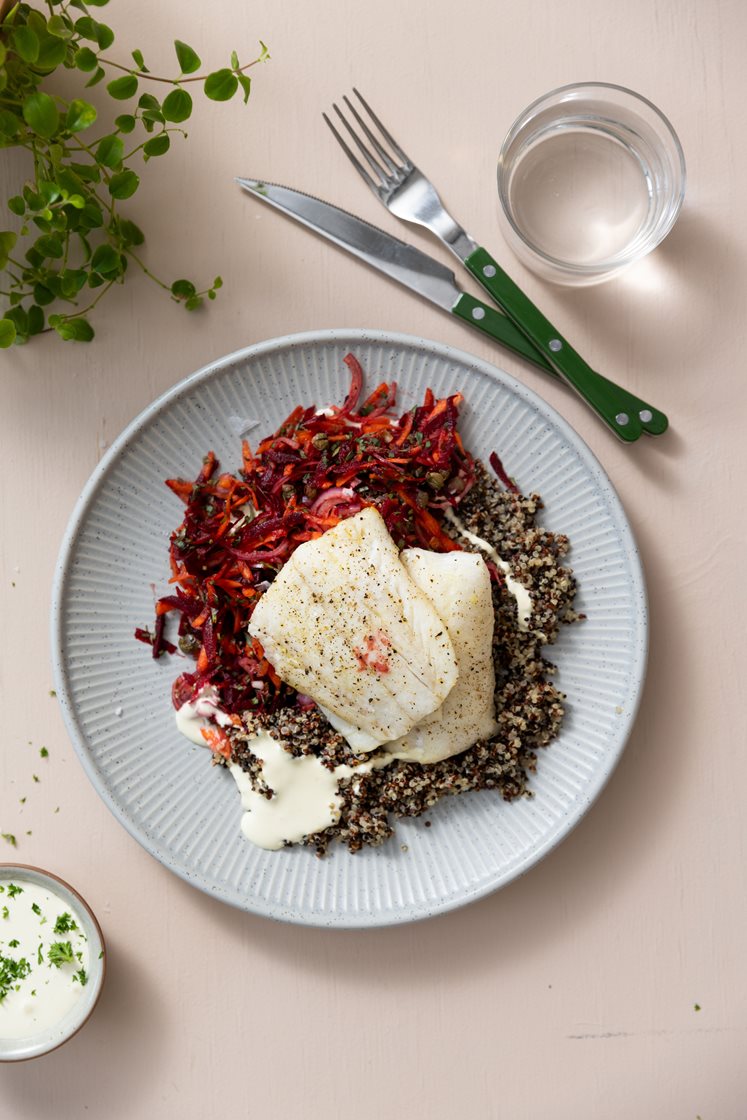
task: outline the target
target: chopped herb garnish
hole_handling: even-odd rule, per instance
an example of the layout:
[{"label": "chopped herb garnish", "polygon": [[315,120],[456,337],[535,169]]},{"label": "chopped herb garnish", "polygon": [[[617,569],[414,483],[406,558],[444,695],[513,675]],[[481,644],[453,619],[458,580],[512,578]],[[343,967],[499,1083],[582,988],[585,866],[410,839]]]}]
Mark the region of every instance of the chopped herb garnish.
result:
[{"label": "chopped herb garnish", "polygon": [[32,911],[39,916],[41,916],[42,912],[40,907],[38,903],[33,903],[31,907]]},{"label": "chopped herb garnish", "polygon": [[13,939],[8,943],[8,947],[10,948],[14,948],[18,947],[20,943],[17,939]]},{"label": "chopped herb garnish", "polygon": [[2,911],[2,915],[3,919],[8,919],[9,915],[9,909],[7,906],[3,906]]},{"label": "chopped herb garnish", "polygon": [[11,989],[18,990],[18,981],[23,980],[31,970],[31,966],[25,958],[16,959],[0,955],[0,1004]]},{"label": "chopped herb garnish", "polygon": [[39,777],[35,774],[32,775],[32,779],[35,783],[39,783],[40,781]]},{"label": "chopped herb garnish", "polygon": [[10,833],[0,833],[3,839],[13,847],[17,847],[17,843],[15,835]]},{"label": "chopped herb garnish", "polygon": [[82,968],[73,975],[73,981],[77,981],[83,986],[87,985],[88,978],[87,974],[84,968]]},{"label": "chopped herb garnish", "polygon": [[42,758],[46,758],[49,756],[49,752],[47,748],[44,746],[42,746],[39,753]]},{"label": "chopped herb garnish", "polygon": [[58,916],[55,923],[54,930],[54,934],[62,934],[66,932],[75,931],[79,928],[72,916],[69,912],[65,912]]},{"label": "chopped herb garnish", "polygon": [[53,942],[49,948],[47,955],[49,962],[59,968],[64,963],[74,963],[74,954],[70,941],[64,942]]},{"label": "chopped herb garnish", "polygon": [[57,695],[56,690],[52,689],[49,692],[50,697],[56,697]]},{"label": "chopped herb garnish", "polygon": [[22,805],[26,803],[27,798],[25,796],[19,799],[19,800]]},{"label": "chopped herb garnish", "polygon": [[42,965],[43,961],[43,946],[40,941],[38,948],[37,955],[37,963]]},{"label": "chopped herb garnish", "polygon": [[7,889],[8,896],[12,898],[23,892],[24,888],[20,887],[13,883],[9,883]]}]

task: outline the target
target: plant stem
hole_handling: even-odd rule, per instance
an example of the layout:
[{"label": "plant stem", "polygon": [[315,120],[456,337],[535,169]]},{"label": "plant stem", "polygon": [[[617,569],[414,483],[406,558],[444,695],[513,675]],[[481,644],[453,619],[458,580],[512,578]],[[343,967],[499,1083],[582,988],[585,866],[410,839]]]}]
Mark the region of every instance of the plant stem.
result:
[{"label": "plant stem", "polygon": [[103,286],[95,298],[83,309],[76,309],[74,313],[68,316],[64,318],[77,318],[85,315],[95,307],[101,299],[116,281],[114,280],[110,280]]},{"label": "plant stem", "polygon": [[153,274],[139,257],[134,252],[130,247],[124,250],[127,255],[131,257],[146,275],[164,290],[170,292],[171,290],[169,286]]},{"label": "plant stem", "polygon": [[[99,63],[112,67],[146,80],[156,81],[172,85],[179,86],[188,82],[203,81],[210,75],[206,74],[188,76],[181,76],[177,78],[168,78],[140,70],[135,70],[107,58],[99,57]],[[258,58],[231,72],[237,74],[242,73],[258,63],[260,59]]]}]

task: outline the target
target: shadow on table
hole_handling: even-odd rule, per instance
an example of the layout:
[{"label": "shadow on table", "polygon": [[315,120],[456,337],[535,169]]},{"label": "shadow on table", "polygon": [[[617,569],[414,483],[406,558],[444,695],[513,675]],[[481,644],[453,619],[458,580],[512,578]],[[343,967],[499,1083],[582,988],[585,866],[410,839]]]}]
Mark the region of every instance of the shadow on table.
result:
[{"label": "shadow on table", "polygon": [[[138,1099],[152,1097],[152,1085],[157,1079],[164,1035],[163,1016],[149,992],[136,956],[128,954],[112,939],[107,940],[107,974],[99,1003],[90,1020],[77,1035],[59,1049],[39,1059],[0,1066],[0,1113],[16,1120],[37,1120],[41,1117],[104,1116],[120,1107],[122,1100],[129,1101],[130,1115],[138,1116]],[[78,1070],[78,1076],[71,1076],[71,1069]]]},{"label": "shadow on table", "polygon": [[693,688],[682,619],[672,607],[670,597],[660,592],[667,578],[666,550],[637,529],[650,591],[651,641],[647,679],[638,718],[623,758],[601,798],[567,839],[527,875],[485,899],[428,921],[376,930],[340,931],[285,925],[235,911],[203,895],[195,904],[215,908],[215,919],[236,941],[237,954],[247,945],[269,960],[291,965],[302,960],[304,972],[343,980],[385,972],[387,985],[431,986],[437,975],[440,985],[457,985],[504,957],[506,964],[538,958],[564,944],[571,947],[577,931],[593,926],[618,892],[635,893],[635,882],[654,848],[668,835],[680,788],[693,759],[682,755],[682,745],[671,733],[672,712]]},{"label": "shadow on table", "polygon": [[732,301],[738,314],[737,293],[741,292],[746,268],[737,248],[721,227],[696,210],[684,212],[669,237],[653,252],[614,280],[595,286],[577,288],[548,286],[570,339],[583,354],[583,338],[591,333],[603,344],[604,362],[599,371],[617,381],[616,371],[629,363],[631,340],[644,367],[652,395],[663,375],[707,361],[713,352],[713,330],[718,321],[729,322],[728,304]]}]

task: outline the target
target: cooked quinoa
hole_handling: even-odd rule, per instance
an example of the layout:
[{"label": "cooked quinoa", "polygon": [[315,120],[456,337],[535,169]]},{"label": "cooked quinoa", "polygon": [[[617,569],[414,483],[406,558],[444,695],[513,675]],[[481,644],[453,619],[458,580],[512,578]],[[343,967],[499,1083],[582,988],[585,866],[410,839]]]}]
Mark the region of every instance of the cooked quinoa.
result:
[{"label": "cooked quinoa", "polygon": [[[463,753],[429,765],[397,760],[380,769],[356,774],[340,782],[342,809],[339,823],[304,839],[321,857],[335,838],[355,853],[366,845],[380,845],[393,835],[395,819],[420,816],[445,796],[476,790],[493,790],[506,801],[530,795],[529,775],[536,770],[538,749],[548,746],[558,734],[564,711],[563,696],[551,681],[555,667],[543,657],[543,647],[556,641],[560,625],[580,619],[573,609],[576,584],[571,570],[562,564],[570,546],[567,538],[537,526],[536,518],[543,505],[539,494],[525,495],[503,488],[477,461],[475,483],[459,507],[459,517],[465,528],[491,545],[511,567],[512,575],[531,592],[532,608],[528,632],[519,628],[515,599],[499,583],[492,584],[495,619],[493,653],[496,676],[495,702],[498,731],[491,739],[479,741]],[[261,764],[251,752],[251,740],[261,728],[282,743],[293,755],[314,754],[330,770],[344,763],[353,768],[371,760],[372,754],[355,755],[345,739],[333,729],[317,708],[291,707],[262,717],[261,723],[253,713],[243,713],[241,727],[230,730],[231,760],[250,775],[255,790],[270,798],[273,793],[263,781]],[[467,551],[481,552],[451,525],[449,531]]]}]

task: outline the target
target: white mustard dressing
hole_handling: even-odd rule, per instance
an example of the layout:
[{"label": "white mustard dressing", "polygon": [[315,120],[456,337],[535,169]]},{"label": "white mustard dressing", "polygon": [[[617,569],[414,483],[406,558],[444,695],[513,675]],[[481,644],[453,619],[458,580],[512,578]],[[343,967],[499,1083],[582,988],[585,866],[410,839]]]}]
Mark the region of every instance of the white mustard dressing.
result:
[{"label": "white mustard dressing", "polygon": [[[51,1029],[67,1015],[81,997],[88,978],[90,954],[80,915],[70,904],[52,891],[19,876],[11,880],[2,880],[0,886],[0,956],[8,965],[3,965],[3,975],[9,975],[11,970],[22,973],[9,983],[9,989],[0,1001],[0,1039],[18,1039],[31,1037]],[[62,943],[63,949],[52,950],[54,957],[72,955],[72,960],[62,959],[58,968],[49,958],[50,947]],[[54,932],[58,920],[63,920],[58,932]]]},{"label": "white mustard dressing", "polygon": [[528,624],[532,611],[532,602],[530,593],[527,588],[512,576],[510,566],[499,554],[495,548],[483,539],[469,531],[449,506],[444,511],[447,518],[464,537],[487,554],[505,576],[506,590],[516,599],[519,629],[523,631],[528,631]]},{"label": "white mustard dressing", "polygon": [[295,758],[276,740],[265,732],[260,732],[249,744],[252,753],[262,764],[262,779],[275,792],[271,800],[252,789],[250,778],[237,764],[231,764],[230,769],[241,794],[241,802],[244,809],[241,826],[243,834],[257,846],[270,850],[281,849],[286,842],[300,842],[305,836],[335,824],[340,818],[341,799],[337,791],[338,775],[326,768],[313,754]]},{"label": "white mustard dressing", "polygon": [[216,689],[208,685],[200,693],[194,701],[186,703],[176,710],[175,717],[177,728],[185,737],[197,746],[207,746],[207,742],[201,733],[203,729],[207,729],[214,723],[221,727],[230,726],[232,722],[229,716],[218,707],[218,694]]},{"label": "white mustard dressing", "polygon": [[307,836],[336,824],[340,819],[342,800],[338,790],[340,780],[364,774],[388,765],[394,759],[392,755],[372,758],[354,768],[343,764],[330,771],[313,755],[293,757],[280,742],[262,730],[248,744],[250,750],[262,764],[262,778],[275,795],[269,799],[253,789],[249,775],[236,764],[231,764],[230,770],[241,794],[241,802],[244,809],[241,826],[243,834],[255,845],[268,850],[278,850],[288,843],[298,843]]}]

